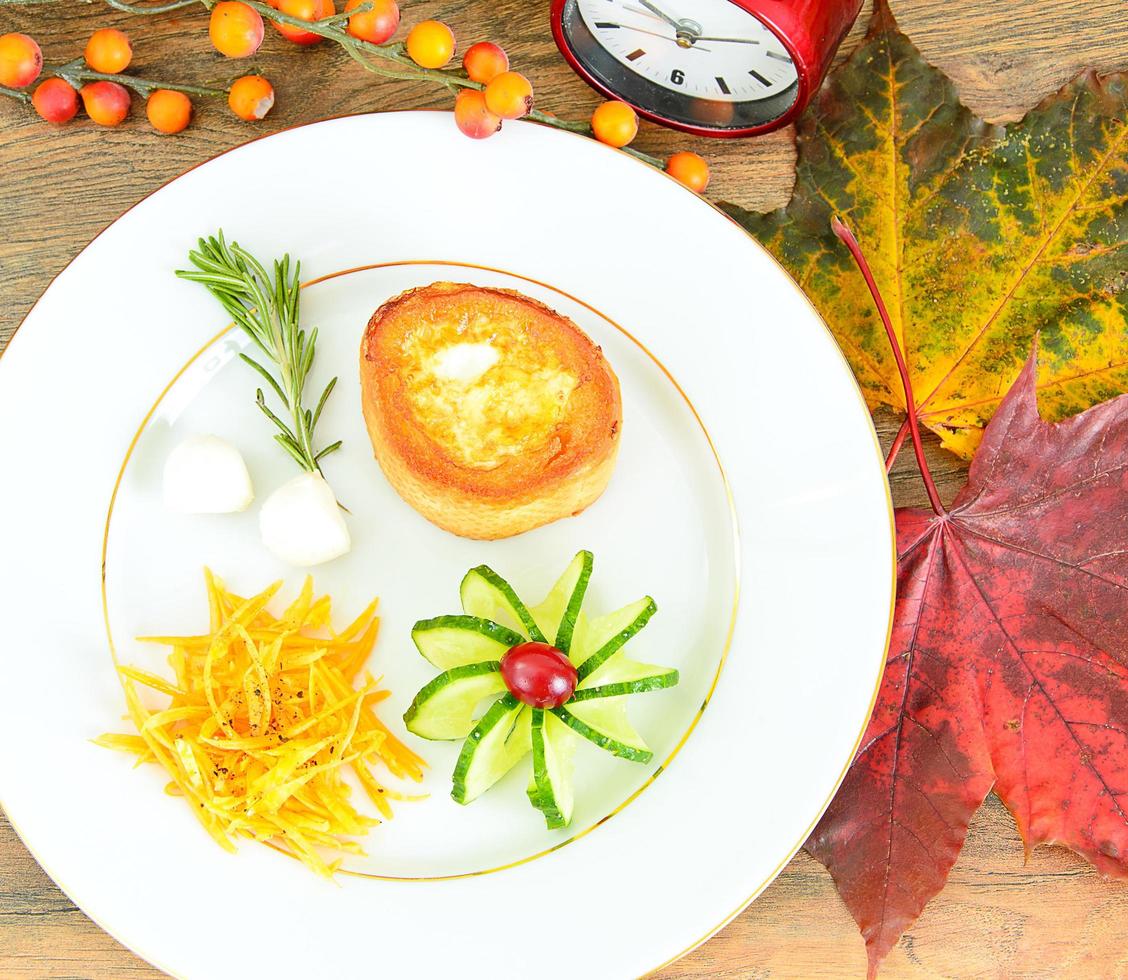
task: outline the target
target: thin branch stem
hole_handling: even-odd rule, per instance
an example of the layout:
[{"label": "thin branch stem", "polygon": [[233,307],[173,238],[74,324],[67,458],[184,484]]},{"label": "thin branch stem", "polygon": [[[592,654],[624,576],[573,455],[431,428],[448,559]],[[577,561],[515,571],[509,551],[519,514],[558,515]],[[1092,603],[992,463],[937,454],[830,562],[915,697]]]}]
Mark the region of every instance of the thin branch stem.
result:
[{"label": "thin branch stem", "polygon": [[[199,0],[175,0],[153,6],[145,6],[138,3],[131,3],[124,0],[104,0],[112,8],[124,12],[136,14],[151,15],[167,13],[199,4]],[[43,0],[17,0],[17,2],[43,2]]]},{"label": "thin branch stem", "polygon": [[933,510],[940,517],[946,513],[926,461],[916,413],[916,404],[912,387],[912,381],[886,307],[863,252],[853,232],[835,215],[830,222],[834,233],[847,247],[861,272],[873,299],[891,346],[906,398],[907,412],[907,421],[921,475]]},{"label": "thin branch stem", "polygon": [[163,82],[125,74],[110,74],[98,72],[86,67],[83,59],[77,59],[57,67],[45,66],[42,73],[46,77],[52,76],[61,78],[76,88],[80,88],[84,82],[105,81],[115,82],[136,91],[145,98],[158,89],[166,89],[203,97],[226,97],[228,93],[227,89],[222,89]]},{"label": "thin branch stem", "polygon": [[4,86],[0,86],[0,95],[6,96],[27,103],[31,103],[31,96],[28,92],[15,89]]}]

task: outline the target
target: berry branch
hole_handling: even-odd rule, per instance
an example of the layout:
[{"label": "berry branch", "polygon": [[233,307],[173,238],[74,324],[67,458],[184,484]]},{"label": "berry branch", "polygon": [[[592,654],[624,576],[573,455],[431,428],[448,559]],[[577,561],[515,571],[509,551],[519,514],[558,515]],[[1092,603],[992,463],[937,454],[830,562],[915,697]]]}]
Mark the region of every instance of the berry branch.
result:
[{"label": "berry branch", "polygon": [[79,90],[85,82],[100,81],[113,82],[132,89],[145,98],[160,89],[204,97],[227,97],[230,88],[214,88],[156,81],[125,74],[114,74],[96,71],[85,66],[84,60],[79,58],[58,67],[44,66],[42,72],[43,76],[61,78],[73,87]]},{"label": "berry branch", "polygon": [[31,95],[24,91],[19,90],[0,85],[0,94],[8,97],[22,101],[31,104]]},{"label": "berry branch", "polygon": [[[695,191],[703,192],[709,180],[708,166],[699,155],[681,151],[665,160],[629,146],[638,131],[638,115],[626,103],[611,101],[599,106],[589,121],[567,120],[533,106],[533,87],[526,77],[509,69],[508,57],[498,45],[482,41],[466,51],[460,67],[450,67],[456,44],[450,28],[438,21],[423,21],[412,28],[404,42],[390,40],[399,26],[399,10],[394,0],[347,0],[345,9],[338,13],[330,0],[168,0],[103,0],[111,9],[147,17],[199,6],[209,14],[209,35],[215,48],[229,57],[244,58],[255,54],[264,37],[264,21],[269,21],[288,39],[301,45],[329,40],[370,73],[382,78],[442,85],[455,97],[455,122],[464,134],[481,140],[497,132],[505,119],[524,118],[542,125],[594,138],[667,172]],[[264,78],[249,75],[233,84],[244,91],[162,83],[118,74],[129,63],[129,40],[119,31],[98,31],[117,36],[126,49],[124,60],[110,68],[92,61],[88,44],[85,68],[81,59],[44,72],[76,89],[89,82],[103,87],[94,97],[112,98],[121,107],[112,112],[91,111],[85,87],[81,98],[94,121],[115,126],[129,112],[128,94],[106,86],[123,85],[148,99],[157,96],[167,108],[177,110],[177,120],[166,126],[154,121],[151,100],[149,115],[156,129],[175,133],[186,126],[192,109],[185,95],[216,96],[230,93],[231,108],[243,119],[259,119],[273,106],[273,89]],[[12,48],[7,61],[21,68],[0,77],[0,93],[32,104],[40,115],[52,122],[67,122],[77,111],[77,100],[58,90],[47,93],[66,106],[42,108],[38,97],[19,90],[37,80],[42,60],[33,38],[11,33],[0,38]],[[56,0],[0,0],[0,5],[60,2]],[[179,93],[180,103],[173,105],[170,93]]]},{"label": "berry branch", "polygon": [[[453,92],[460,89],[485,90],[487,84],[471,79],[465,74],[453,69],[420,67],[410,56],[404,42],[378,43],[353,36],[342,24],[354,15],[370,10],[371,4],[364,3],[342,13],[315,21],[304,20],[257,0],[240,0],[266,20],[311,33],[335,43],[366,70],[380,77],[404,81],[419,81],[440,83]],[[595,137],[592,126],[588,123],[565,120],[531,107],[524,117],[543,125]],[[664,165],[662,159],[627,146],[621,146],[622,150],[661,170]],[[158,8],[137,8],[127,0],[106,0],[113,8],[152,13]],[[194,4],[213,10],[216,0],[174,0],[178,8]],[[385,67],[372,59],[384,60],[402,66],[399,70]]]},{"label": "berry branch", "polygon": [[[174,11],[196,5],[199,0],[175,0],[154,6],[143,6],[137,3],[131,3],[126,0],[104,0],[110,7],[123,12],[141,14],[160,14]],[[24,0],[24,2],[42,2],[42,0]]]}]

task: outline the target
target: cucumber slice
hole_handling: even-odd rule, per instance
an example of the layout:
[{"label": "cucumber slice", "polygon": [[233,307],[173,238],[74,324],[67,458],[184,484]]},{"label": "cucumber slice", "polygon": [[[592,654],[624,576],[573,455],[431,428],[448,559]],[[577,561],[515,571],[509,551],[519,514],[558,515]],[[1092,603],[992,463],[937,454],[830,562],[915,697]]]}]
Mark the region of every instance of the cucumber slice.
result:
[{"label": "cucumber slice", "polygon": [[582,618],[573,641],[572,659],[576,666],[581,681],[596,671],[632,637],[642,629],[657,610],[655,601],[647,596],[616,611],[590,621]]},{"label": "cucumber slice", "polygon": [[508,693],[492,705],[469,734],[461,750],[453,775],[452,799],[461,804],[468,804],[490,788],[530,751],[530,709]]},{"label": "cucumber slice", "polygon": [[668,688],[676,685],[680,679],[677,669],[632,661],[620,650],[580,682],[573,696],[573,701],[582,701],[601,698],[641,693]]},{"label": "cucumber slice", "polygon": [[654,756],[641,737],[632,727],[627,717],[627,699],[623,697],[608,697],[579,702],[573,701],[566,706],[553,709],[553,714],[571,729],[598,746],[621,758],[647,764]]},{"label": "cucumber slice", "polygon": [[440,670],[448,670],[468,664],[499,660],[512,647],[525,641],[524,636],[490,620],[468,615],[449,615],[417,622],[412,631],[412,638],[423,657]]},{"label": "cucumber slice", "polygon": [[503,623],[521,631],[532,641],[548,642],[530,612],[508,583],[489,567],[482,565],[468,571],[461,584],[460,594],[464,612],[468,615]]},{"label": "cucumber slice", "polygon": [[571,819],[574,801],[572,778],[575,735],[554,715],[541,709],[533,709],[531,719],[531,737],[533,761],[533,776],[527,792],[531,803],[544,814],[548,829],[558,829],[567,826]]},{"label": "cucumber slice", "polygon": [[531,610],[531,614],[544,635],[551,638],[554,646],[565,654],[569,652],[576,623],[592,572],[593,557],[590,551],[579,551],[573,560],[542,602]]},{"label": "cucumber slice", "polygon": [[447,740],[465,738],[475,726],[474,715],[481,702],[486,698],[503,692],[506,688],[496,660],[458,666],[439,675],[419,691],[403,718],[407,729],[418,736],[432,740]]}]

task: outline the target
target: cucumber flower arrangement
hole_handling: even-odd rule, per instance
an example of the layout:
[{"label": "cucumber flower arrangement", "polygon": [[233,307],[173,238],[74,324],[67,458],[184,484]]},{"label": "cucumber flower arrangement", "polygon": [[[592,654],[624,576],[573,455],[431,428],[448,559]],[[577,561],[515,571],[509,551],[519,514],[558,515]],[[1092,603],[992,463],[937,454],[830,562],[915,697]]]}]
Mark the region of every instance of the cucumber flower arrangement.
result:
[{"label": "cucumber flower arrangement", "polygon": [[549,830],[565,827],[571,820],[574,800],[572,777],[574,749],[580,737],[621,758],[645,764],[654,756],[627,718],[628,695],[673,687],[680,679],[677,670],[627,659],[622,647],[646,625],[658,607],[648,596],[604,616],[589,619],[582,608],[593,566],[592,553],[580,551],[541,604],[528,608],[504,579],[484,564],[467,572],[460,587],[462,614],[419,621],[411,633],[420,654],[442,672],[420,690],[404,717],[408,731],[431,740],[465,740],[453,773],[452,797],[460,804],[469,804],[496,783],[531,751],[533,773],[526,793],[532,805],[543,813]]}]

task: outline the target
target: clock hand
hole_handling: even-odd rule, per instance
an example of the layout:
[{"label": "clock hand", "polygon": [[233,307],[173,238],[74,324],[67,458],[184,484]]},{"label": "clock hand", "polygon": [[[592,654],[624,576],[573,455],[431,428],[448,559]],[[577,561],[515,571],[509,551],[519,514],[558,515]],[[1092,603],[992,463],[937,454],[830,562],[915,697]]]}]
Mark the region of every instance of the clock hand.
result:
[{"label": "clock hand", "polygon": [[625,6],[624,9],[628,12],[639,14],[653,20],[662,20],[662,18],[656,16],[646,9],[639,7]]},{"label": "clock hand", "polygon": [[661,19],[678,29],[681,27],[681,22],[676,18],[664,11],[648,0],[639,0],[642,6]]},{"label": "clock hand", "polygon": [[698,41],[721,42],[726,42],[758,45],[762,42],[757,39],[726,37],[700,36],[694,38],[694,44]]},{"label": "clock hand", "polygon": [[[665,34],[628,24],[607,24],[604,26],[610,26],[621,29],[625,29],[663,39],[672,43],[676,43],[676,39]],[[712,50],[711,49],[702,47],[696,49],[708,53]]]}]

